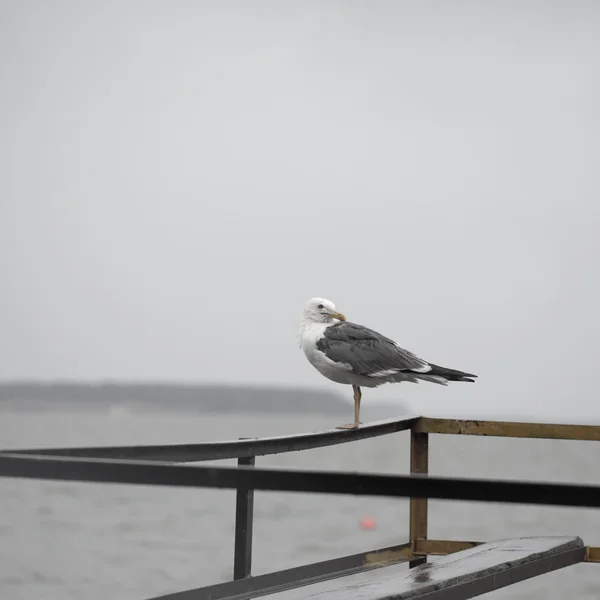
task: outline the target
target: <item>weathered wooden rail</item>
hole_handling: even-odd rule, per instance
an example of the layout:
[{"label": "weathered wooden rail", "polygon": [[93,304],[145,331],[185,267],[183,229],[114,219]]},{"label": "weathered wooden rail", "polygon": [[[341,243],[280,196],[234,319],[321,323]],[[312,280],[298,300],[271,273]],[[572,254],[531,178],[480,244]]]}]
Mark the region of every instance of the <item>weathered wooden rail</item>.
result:
[{"label": "weathered wooden rail", "polygon": [[[369,423],[357,430],[329,430],[324,432],[201,444],[38,449],[0,451],[0,476],[43,479],[191,487],[231,488],[237,490],[233,581],[160,596],[153,600],[244,600],[384,567],[365,582],[349,586],[342,583],[335,590],[315,595],[330,598],[414,599],[459,600],[473,597],[522,580],[581,562],[600,563],[600,547],[586,545],[579,537],[553,538],[545,537],[485,542],[428,539],[428,498],[600,508],[600,486],[480,479],[429,477],[428,472],[430,434],[443,434],[600,441],[600,426],[437,419],[412,417]],[[321,493],[366,495],[410,498],[409,539],[406,543],[257,576],[251,577],[254,489]],[[255,459],[259,456],[335,445],[410,430],[410,475],[386,475],[256,468]],[[225,459],[238,458],[238,467],[173,464]],[[402,570],[399,565],[409,562],[410,571]],[[433,562],[427,563],[428,556],[440,556]]]}]

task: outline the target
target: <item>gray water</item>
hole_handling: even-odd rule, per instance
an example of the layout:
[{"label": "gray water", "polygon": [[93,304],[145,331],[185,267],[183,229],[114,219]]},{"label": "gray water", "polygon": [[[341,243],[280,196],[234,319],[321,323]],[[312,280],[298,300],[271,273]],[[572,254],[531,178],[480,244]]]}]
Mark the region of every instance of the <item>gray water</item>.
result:
[{"label": "gray water", "polygon": [[[0,479],[0,599],[5,600],[137,600],[231,579],[235,499],[233,491],[185,490],[121,485],[50,482]],[[408,504],[405,500],[307,494],[257,492],[255,500],[254,575],[403,542],[408,540]],[[7,448],[34,446],[181,443],[319,430],[338,424],[338,417],[311,415],[248,416],[171,414],[160,415],[98,414],[66,412],[55,414],[6,411],[0,413],[0,447]],[[430,472],[436,475],[510,478],[597,483],[600,479],[600,443],[435,436],[430,446]],[[546,508],[442,501],[430,502],[430,537],[440,539],[482,540],[535,535],[580,535],[587,544],[600,545],[600,512],[587,509]],[[257,459],[260,465],[389,473],[408,473],[408,434],[401,434],[334,447]],[[593,565],[578,565],[495,592],[487,597],[519,599],[600,598],[600,569]],[[306,597],[309,593],[339,584],[331,582],[282,594],[287,599]],[[359,521],[367,516],[376,520],[376,530],[361,530]],[[365,574],[348,579],[361,580]]]}]

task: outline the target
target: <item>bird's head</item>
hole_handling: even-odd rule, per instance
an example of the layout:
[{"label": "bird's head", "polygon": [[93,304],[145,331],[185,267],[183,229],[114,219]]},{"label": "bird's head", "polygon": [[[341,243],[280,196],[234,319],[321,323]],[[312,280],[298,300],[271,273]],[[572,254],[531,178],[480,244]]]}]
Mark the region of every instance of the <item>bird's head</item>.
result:
[{"label": "bird's head", "polygon": [[315,297],[310,299],[304,307],[304,319],[309,322],[329,323],[336,319],[340,321],[345,321],[346,317],[341,313],[337,311],[334,304],[327,299]]}]

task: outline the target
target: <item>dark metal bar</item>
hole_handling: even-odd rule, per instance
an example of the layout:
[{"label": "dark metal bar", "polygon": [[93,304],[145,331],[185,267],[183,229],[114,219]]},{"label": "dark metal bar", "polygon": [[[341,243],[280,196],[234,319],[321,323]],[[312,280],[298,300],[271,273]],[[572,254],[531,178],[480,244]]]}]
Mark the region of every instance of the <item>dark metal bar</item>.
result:
[{"label": "dark metal bar", "polygon": [[[411,497],[410,502],[409,531],[409,537],[412,545],[413,551],[416,551],[417,539],[427,539],[428,517],[428,502],[427,498],[419,498]],[[428,475],[429,448],[429,441],[427,433],[418,433],[411,429],[411,447],[410,470],[411,474],[415,474]],[[427,562],[427,555],[409,561],[409,568],[413,568],[418,566]]]},{"label": "dark metal bar", "polygon": [[355,574],[408,561],[412,553],[410,543],[400,545],[301,566],[240,580],[232,581],[195,589],[163,595],[150,600],[220,600],[224,599],[233,600],[243,600],[289,590],[337,578]]},{"label": "dark metal bar", "polygon": [[511,422],[428,418],[423,417],[415,423],[414,430],[423,433],[490,436],[503,437],[595,441],[600,441],[600,425],[585,425],[551,424]]},{"label": "dark metal bar", "polygon": [[[252,552],[253,522],[254,489],[241,487],[237,489],[236,502],[235,538],[234,559],[234,567],[233,576],[236,580],[245,578],[251,576]],[[255,457],[242,457],[238,459],[238,466],[246,466],[253,467],[255,463]]]},{"label": "dark metal bar", "polygon": [[171,486],[182,487],[236,489],[240,487],[274,491],[286,491],[395,497],[409,497],[560,506],[600,507],[600,486],[592,485],[481,479],[435,477],[415,475],[388,475],[342,472],[291,470],[268,468],[172,465],[156,462],[22,456],[6,454],[0,455],[0,476],[41,479]]},{"label": "dark metal bar", "polygon": [[283,436],[191,444],[141,446],[90,447],[72,448],[53,448],[0,451],[13,453],[46,456],[59,456],[81,458],[125,459],[136,460],[150,460],[170,462],[193,462],[275,454],[330,446],[377,437],[410,429],[418,417],[391,419],[368,423],[357,429],[351,430],[332,429],[319,432],[305,433]]},{"label": "dark metal bar", "polygon": [[169,462],[193,462],[273,454],[328,446],[380,436],[413,428],[417,433],[431,433],[578,440],[600,440],[600,425],[572,425],[441,419],[418,417],[409,417],[401,419],[392,419],[366,424],[355,430],[327,430],[320,432],[232,441],[170,445],[27,449],[10,451],[22,454],[98,458],[158,460]]}]

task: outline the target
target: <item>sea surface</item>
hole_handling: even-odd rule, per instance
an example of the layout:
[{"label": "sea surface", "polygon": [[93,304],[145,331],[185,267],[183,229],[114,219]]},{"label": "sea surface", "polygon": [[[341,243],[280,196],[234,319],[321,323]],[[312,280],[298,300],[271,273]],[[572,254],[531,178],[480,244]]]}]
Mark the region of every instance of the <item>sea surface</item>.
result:
[{"label": "sea surface", "polygon": [[[138,600],[227,580],[232,577],[234,515],[234,491],[224,490],[188,490],[122,485],[49,482],[0,478],[0,600]],[[408,541],[408,502],[404,500],[312,494],[256,492],[255,503],[253,574],[258,574]],[[303,415],[137,414],[116,410],[103,414],[69,410],[20,412],[0,409],[0,448],[130,444],[187,443],[322,430],[340,423],[336,416]],[[435,436],[430,442],[430,472],[436,475],[598,483],[600,479],[600,443]],[[589,544],[600,545],[600,510],[547,508],[481,503],[430,501],[429,538],[483,541],[516,536],[555,535],[579,535]],[[339,446],[257,459],[257,465],[386,473],[407,473],[409,465],[408,433],[403,433]],[[579,565],[506,588],[485,596],[497,599],[600,599],[600,565]],[[315,591],[340,585],[335,581],[290,591],[278,597],[287,600],[305,598]],[[361,530],[359,521],[366,516],[375,520],[375,530]],[[364,580],[363,573],[346,581]],[[381,570],[404,570],[404,565]]]}]

